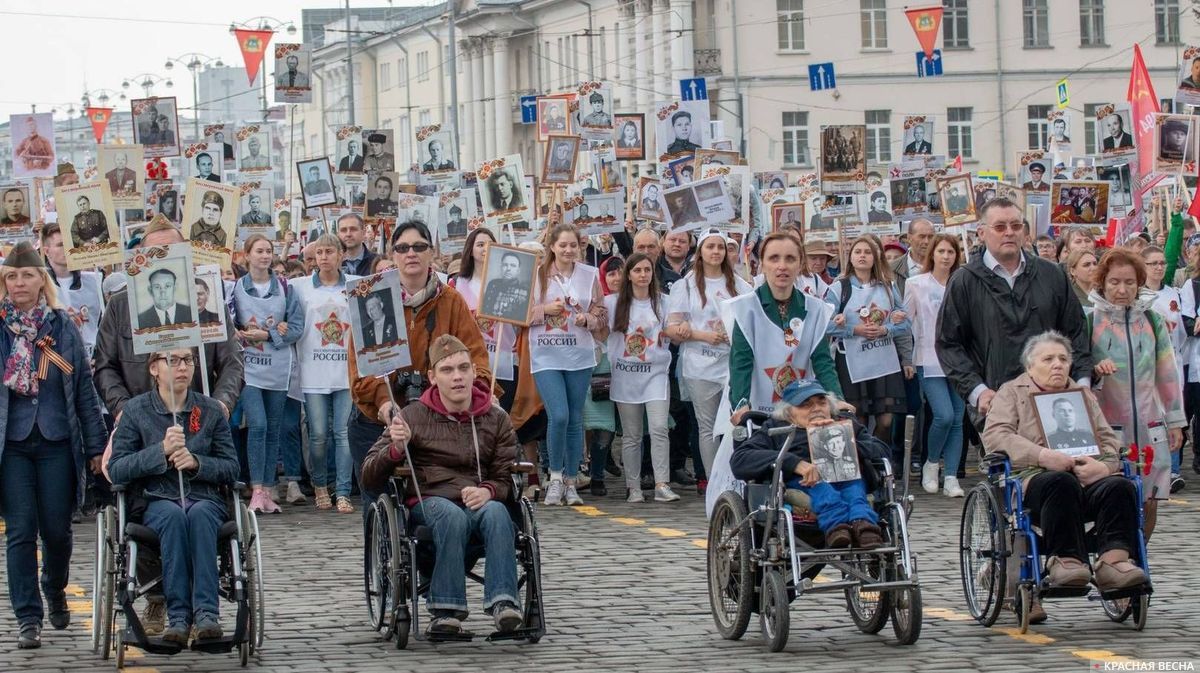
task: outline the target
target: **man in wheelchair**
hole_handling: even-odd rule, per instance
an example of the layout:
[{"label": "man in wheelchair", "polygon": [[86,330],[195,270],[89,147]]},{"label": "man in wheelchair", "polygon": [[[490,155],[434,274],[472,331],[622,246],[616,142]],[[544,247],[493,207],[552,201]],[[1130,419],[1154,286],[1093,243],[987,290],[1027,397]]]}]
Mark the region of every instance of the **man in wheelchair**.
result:
[{"label": "man in wheelchair", "polygon": [[813,380],[800,380],[789,384],[783,391],[772,417],[761,429],[735,448],[730,461],[733,475],[742,480],[764,482],[772,479],[775,460],[787,435],[771,437],[767,429],[790,425],[799,428],[781,465],[787,488],[802,491],[810,497],[812,510],[825,537],[826,546],[832,548],[859,547],[873,550],[883,543],[877,515],[867,499],[867,493],[877,487],[879,479],[870,462],[870,457],[889,455],[890,450],[873,437],[864,427],[855,422],[855,436],[864,478],[832,484],[824,481],[818,469],[811,461],[806,429],[832,424],[834,407],[821,384]]},{"label": "man in wheelchair", "polygon": [[[169,624],[161,636],[164,642],[186,646],[193,625],[197,641],[221,638],[223,632],[218,619],[218,532],[227,515],[220,487],[231,483],[238,477],[239,465],[225,413],[217,400],[189,390],[196,364],[194,351],[184,349],[152,354],[147,367],[158,388],[129,400],[112,438],[112,452],[108,467],[113,484],[128,485],[136,482],[145,505],[142,523],[157,532],[163,567],[163,581]],[[182,472],[184,491],[180,487],[178,472]]]},{"label": "man in wheelchair", "polygon": [[482,541],[485,555],[484,611],[492,615],[498,632],[510,632],[522,627],[523,615],[516,607],[517,577],[514,524],[505,503],[512,493],[511,466],[517,455],[517,441],[507,413],[495,404],[485,382],[477,381],[469,350],[458,338],[444,334],[435,339],[429,349],[431,387],[419,398],[394,415],[388,429],[365,457],[361,476],[368,491],[383,492],[395,468],[411,458],[416,493],[407,494],[414,524],[432,528],[436,560],[427,601],[432,616],[429,633],[459,634],[469,611],[466,596],[467,548],[473,537]]}]

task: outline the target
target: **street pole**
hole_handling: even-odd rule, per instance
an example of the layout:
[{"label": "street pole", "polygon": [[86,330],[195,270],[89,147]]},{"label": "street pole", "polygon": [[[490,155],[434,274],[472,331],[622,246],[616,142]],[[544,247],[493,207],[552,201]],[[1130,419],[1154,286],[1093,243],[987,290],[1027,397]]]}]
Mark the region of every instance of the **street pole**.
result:
[{"label": "street pole", "polygon": [[193,77],[193,92],[194,96],[193,115],[193,139],[198,142],[201,138],[199,131],[199,118],[200,110],[198,94],[198,76],[199,66],[191,68]]},{"label": "street pole", "polygon": [[[450,121],[453,130],[455,163],[461,167],[460,147],[461,143],[458,112],[458,93],[456,23],[456,3],[450,2],[449,7],[450,14],[448,26],[449,59],[451,104]],[[411,120],[411,106],[408,112]],[[406,68],[408,60],[406,55]]]},{"label": "street pole", "polygon": [[347,70],[347,96],[348,118],[348,125],[355,125],[354,100],[353,75],[353,62],[350,4],[350,0],[346,0],[345,4],[346,38]]}]

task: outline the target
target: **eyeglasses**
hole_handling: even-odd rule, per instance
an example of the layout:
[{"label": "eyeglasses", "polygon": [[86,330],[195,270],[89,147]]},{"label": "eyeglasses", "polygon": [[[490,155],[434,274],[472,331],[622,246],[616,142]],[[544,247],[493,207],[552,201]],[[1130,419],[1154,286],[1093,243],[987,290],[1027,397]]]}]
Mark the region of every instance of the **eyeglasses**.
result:
[{"label": "eyeglasses", "polygon": [[1003,233],[1007,230],[1016,233],[1023,231],[1025,225],[1023,222],[1012,222],[1007,224],[1003,223],[999,223],[990,226],[996,233]]},{"label": "eyeglasses", "polygon": [[193,357],[189,355],[189,356],[178,357],[174,356],[159,357],[154,360],[157,361],[165,361],[169,367],[176,368],[182,365],[186,367],[190,367],[193,366],[195,361]]},{"label": "eyeglasses", "polygon": [[413,251],[419,254],[428,251],[432,246],[427,243],[420,243],[410,244],[403,243],[393,246],[393,252],[400,254],[406,254],[411,251]]}]

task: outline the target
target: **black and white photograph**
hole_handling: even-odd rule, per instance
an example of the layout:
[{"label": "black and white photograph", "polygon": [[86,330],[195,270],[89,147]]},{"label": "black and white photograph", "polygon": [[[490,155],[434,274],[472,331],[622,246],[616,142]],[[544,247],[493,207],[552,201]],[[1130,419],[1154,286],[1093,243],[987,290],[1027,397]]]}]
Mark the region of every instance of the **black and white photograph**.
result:
[{"label": "black and white photograph", "polygon": [[821,190],[826,193],[853,193],[865,191],[866,168],[865,149],[866,125],[835,125],[821,127],[820,143]]},{"label": "black and white photograph", "polygon": [[545,152],[541,182],[552,184],[572,184],[575,180],[575,172],[580,142],[580,138],[576,136],[568,136],[552,135],[547,142]]},{"label": "black and white photograph", "polygon": [[22,236],[31,234],[32,221],[30,215],[31,200],[29,194],[30,188],[28,184],[13,183],[0,186],[0,235],[7,236]]},{"label": "black and white photograph", "polygon": [[231,250],[236,240],[239,205],[241,197],[241,188],[233,185],[211,183],[191,178],[187,182],[184,202],[185,206],[182,232],[195,248],[196,263],[220,265],[224,270],[231,267]]},{"label": "black and white photograph", "polygon": [[337,199],[334,189],[329,161],[327,157],[300,161],[296,163],[298,175],[302,186],[301,191],[305,208],[334,205]]},{"label": "black and white photograph", "polygon": [[942,213],[944,220],[944,226],[958,226],[977,221],[975,197],[970,174],[960,174],[938,181],[938,190]]},{"label": "black and white photograph", "polygon": [[777,189],[781,190],[786,189],[788,182],[788,173],[781,171],[770,171],[768,172],[758,172],[754,173],[755,183],[757,189]]},{"label": "black and white photograph", "polygon": [[469,223],[472,218],[477,216],[475,190],[470,188],[445,191],[439,193],[439,218],[438,231],[439,242],[443,244],[457,240],[459,247],[469,232]]},{"label": "black and white photograph", "polygon": [[1126,153],[1131,153],[1135,151],[1135,142],[1130,121],[1130,109],[1126,106],[1105,105],[1097,109],[1095,117],[1096,146],[1103,154]]},{"label": "black and white photograph", "polygon": [[480,200],[487,225],[495,231],[500,231],[504,225],[532,221],[532,208],[531,195],[524,194],[524,174],[521,157],[518,153],[484,162],[480,165],[477,174],[479,180]]},{"label": "black and white photograph", "polygon": [[876,225],[891,224],[893,220],[889,191],[881,188],[868,192],[865,199],[860,199],[860,216],[862,221],[870,225]]},{"label": "black and white photograph", "polygon": [[1018,181],[1022,189],[1028,192],[1049,192],[1051,175],[1047,173],[1051,162],[1041,150],[1017,152],[1017,164],[1019,168]]},{"label": "black and white photograph", "polygon": [[142,147],[138,145],[99,145],[96,150],[98,176],[108,183],[115,207],[138,208],[143,207],[143,194],[145,179],[145,165],[143,159]]},{"label": "black and white photograph", "polygon": [[645,113],[615,113],[614,118],[614,130],[613,139],[617,161],[640,161],[645,159],[646,146]]},{"label": "black and white photograph", "polygon": [[236,131],[237,144],[235,149],[238,169],[242,173],[267,171],[271,169],[271,162],[270,158],[271,142],[269,127],[262,125],[252,125],[240,128]]},{"label": "black and white photograph", "polygon": [[1073,457],[1078,456],[1098,455],[1100,453],[1095,424],[1088,411],[1082,390],[1081,389],[1036,393],[1032,395],[1036,415],[1049,448],[1066,454]]},{"label": "black and white photograph", "polygon": [[98,181],[54,188],[55,203],[69,270],[79,270],[121,262],[120,231],[107,182]]},{"label": "black and white photograph", "polygon": [[732,219],[734,214],[724,181],[720,176],[703,180],[699,180],[687,185],[671,188],[662,193],[661,200],[664,205],[669,229],[673,231],[694,229],[709,225],[716,226]]},{"label": "black and white photograph", "polygon": [[398,196],[398,208],[396,218],[397,223],[411,221],[419,222],[427,226],[431,232],[436,229],[437,221],[437,214],[436,209],[437,197],[401,192]]},{"label": "black and white photograph", "polygon": [[394,143],[394,131],[390,129],[365,129],[362,134],[366,156],[364,162],[364,169],[368,175],[374,175],[379,173],[396,171],[396,165]]},{"label": "black and white photograph", "polygon": [[362,130],[361,126],[350,125],[333,127],[335,142],[335,155],[334,164],[338,173],[361,173],[365,171],[365,150],[363,146]]},{"label": "black and white photograph", "polygon": [[429,175],[456,171],[458,169],[451,157],[453,151],[452,136],[450,130],[442,130],[439,126],[439,130],[426,134],[423,140],[419,141],[421,173],[425,175]]},{"label": "black and white photograph", "polygon": [[1132,183],[1128,158],[1118,163],[1108,164],[1099,162],[1096,167],[1097,179],[1108,182],[1109,186],[1108,212],[1108,218],[1121,217],[1126,217],[1133,204],[1132,197]]},{"label": "black and white photograph", "polygon": [[399,175],[395,172],[375,174],[367,186],[368,192],[366,200],[366,207],[365,214],[367,218],[379,218],[396,219],[398,212],[398,203],[397,194]]},{"label": "black and white photograph", "polygon": [[779,231],[783,227],[794,227],[795,231],[802,232],[804,228],[805,212],[805,205],[802,201],[792,203],[777,203],[771,205],[771,232]]},{"label": "black and white photograph", "polygon": [[1183,171],[1185,164],[1193,160],[1196,155],[1195,146],[1198,140],[1196,131],[1195,116],[1179,114],[1156,114],[1154,118],[1155,126],[1155,151],[1153,159],[1153,170],[1158,173],[1169,174],[1177,174]]},{"label": "black and white photograph", "polygon": [[182,205],[181,201],[182,185],[169,181],[148,181],[145,186],[145,209],[147,217],[151,218],[156,214],[161,214],[169,221],[175,224],[180,224],[182,220]]},{"label": "black and white photograph", "polygon": [[695,155],[686,155],[670,160],[667,164],[664,174],[670,178],[675,186],[689,184],[694,181],[696,177],[695,160]]},{"label": "black and white photograph", "polygon": [[853,425],[851,421],[846,420],[807,428],[808,442],[812,464],[817,468],[821,480],[828,483],[838,483],[851,481],[863,478],[859,467]]},{"label": "black and white photograph", "polygon": [[1176,103],[1180,105],[1200,106],[1200,47],[1194,46],[1187,46],[1181,50],[1180,59],[1180,65],[1178,75],[1178,85],[1175,97]]},{"label": "black and white photograph", "polygon": [[143,145],[145,159],[180,156],[178,129],[177,105],[175,97],[131,99],[131,110],[133,117],[133,135],[135,143]]},{"label": "black and white photograph", "polygon": [[536,98],[538,139],[539,142],[547,142],[550,135],[568,135],[571,131],[568,113],[571,96],[565,95],[555,95]]},{"label": "black and white photograph", "polygon": [[254,233],[261,233],[273,239],[274,229],[272,210],[271,190],[259,183],[241,186],[241,196],[239,206],[238,228],[239,238],[242,239]]},{"label": "black and white photograph", "polygon": [[624,230],[624,202],[622,193],[616,193],[598,193],[574,198],[571,203],[564,206],[563,222],[577,226],[584,235],[596,235]]},{"label": "black and white photograph", "polygon": [[402,294],[398,270],[392,269],[387,271],[346,282],[346,292],[349,302],[350,323],[359,377],[380,376],[412,364],[404,318]]},{"label": "black and white photograph", "polygon": [[1026,199],[1024,190],[1013,184],[983,179],[977,179],[972,181],[976,213],[981,212],[983,206],[988,202],[996,198],[1004,198],[1015,203],[1023,213],[1025,209]]},{"label": "black and white photograph", "polygon": [[184,152],[183,157],[188,163],[188,176],[201,180],[218,183],[222,182],[221,172],[222,164],[220,149],[209,149],[207,143],[198,143],[188,146]]},{"label": "black and white photograph", "polygon": [[277,43],[274,48],[274,102],[292,104],[312,102],[311,61],[311,51],[306,45],[297,43]]},{"label": "black and white photograph", "polygon": [[661,183],[656,178],[643,176],[639,180],[635,210],[635,215],[637,219],[661,223],[665,222],[665,215],[663,211],[660,196],[662,189]]},{"label": "black and white photograph", "polygon": [[220,343],[227,340],[227,331],[226,320],[228,312],[225,308],[224,283],[221,277],[221,268],[217,265],[196,265],[194,272],[194,281],[196,297],[196,314],[201,332],[201,340],[205,343]]},{"label": "black and white photograph", "polygon": [[197,317],[196,285],[192,251],[187,242],[174,245],[133,250],[126,252],[124,264],[127,281],[133,353],[140,354],[182,348],[199,347],[202,343],[201,331]]},{"label": "black and white photograph", "polygon": [[751,202],[751,184],[753,180],[753,176],[749,166],[735,165],[718,165],[710,163],[704,166],[700,177],[704,179],[719,177],[725,181],[726,189],[734,216],[728,223],[727,231],[745,232],[746,224],[750,221],[749,209]]},{"label": "black and white photograph", "polygon": [[537,265],[537,255],[531,250],[489,243],[487,249],[483,271],[483,281],[477,316],[516,325],[527,326],[533,299],[532,291]]},{"label": "black and white photograph", "polygon": [[235,138],[232,125],[220,124],[204,125],[202,142],[215,150],[219,150],[223,160],[223,169],[233,171],[236,167],[236,156],[233,142]]},{"label": "black and white photograph", "polygon": [[894,215],[922,213],[928,211],[928,201],[926,191],[926,178],[922,175],[918,177],[908,177],[894,178],[890,180],[891,201]]},{"label": "black and white photograph", "polygon": [[55,131],[52,112],[26,113],[11,115],[9,121],[9,127],[12,149],[13,178],[54,176],[56,172],[56,147]]},{"label": "black and white photograph", "polygon": [[708,100],[698,101],[676,101],[668,103],[660,103],[655,106],[655,117],[656,153],[661,161],[687,154],[692,154],[697,150],[711,145]]},{"label": "black and white photograph", "polygon": [[903,155],[910,157],[933,155],[934,122],[931,115],[915,115],[903,117],[903,125],[904,133],[902,141],[903,145]]},{"label": "black and white photograph", "polygon": [[579,89],[577,97],[578,105],[578,124],[577,131],[581,136],[590,140],[606,140],[612,137],[614,126],[614,111],[612,89],[606,84],[598,82],[587,82]]},{"label": "black and white photograph", "polygon": [[350,209],[359,214],[364,214],[370,184],[374,182],[370,174],[362,173],[335,173],[333,177],[335,191],[337,195],[337,206]]},{"label": "black and white photograph", "polygon": [[1070,118],[1066,110],[1056,110],[1049,111],[1047,118],[1048,126],[1047,146],[1046,150],[1056,154],[1069,155],[1072,150]]}]

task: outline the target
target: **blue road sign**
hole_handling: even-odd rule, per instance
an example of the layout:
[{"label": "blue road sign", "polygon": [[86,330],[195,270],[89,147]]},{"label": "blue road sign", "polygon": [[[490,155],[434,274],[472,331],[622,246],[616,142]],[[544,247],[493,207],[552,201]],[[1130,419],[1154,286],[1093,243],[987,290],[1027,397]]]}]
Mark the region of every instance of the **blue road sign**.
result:
[{"label": "blue road sign", "polygon": [[943,72],[942,50],[934,48],[932,56],[927,58],[923,51],[916,52],[917,77],[928,77],[941,76]]},{"label": "blue road sign", "polygon": [[707,100],[706,80],[700,76],[700,78],[680,79],[681,99],[685,101],[698,100]]},{"label": "blue road sign", "polygon": [[811,91],[817,91],[836,88],[836,81],[833,62],[825,62],[827,63],[812,64],[808,66]]},{"label": "blue road sign", "polygon": [[522,120],[522,124],[535,124],[537,120],[536,96],[521,96],[520,103]]}]

